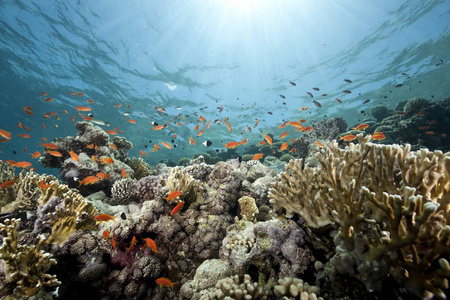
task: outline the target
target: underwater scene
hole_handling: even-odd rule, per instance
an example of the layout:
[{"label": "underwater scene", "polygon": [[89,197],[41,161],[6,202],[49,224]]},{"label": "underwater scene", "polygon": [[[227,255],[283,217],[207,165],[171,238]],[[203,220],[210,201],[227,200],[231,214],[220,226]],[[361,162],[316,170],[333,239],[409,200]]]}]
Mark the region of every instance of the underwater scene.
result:
[{"label": "underwater scene", "polygon": [[181,300],[246,299],[448,299],[450,289],[450,1],[260,0],[183,0],[164,1],[70,0],[1,0],[0,5],[0,289],[0,299],[177,299]]}]

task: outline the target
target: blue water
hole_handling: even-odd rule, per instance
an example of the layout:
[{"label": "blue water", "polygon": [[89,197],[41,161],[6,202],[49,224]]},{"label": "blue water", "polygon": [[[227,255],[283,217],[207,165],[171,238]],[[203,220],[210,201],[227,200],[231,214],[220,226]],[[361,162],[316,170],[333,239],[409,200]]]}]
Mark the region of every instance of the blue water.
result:
[{"label": "blue water", "polygon": [[[442,99],[450,95],[448,80],[450,73],[449,1],[314,1],[310,0],[252,1],[201,0],[193,1],[119,1],[112,0],[84,1],[22,1],[2,0],[0,4],[0,99],[1,106],[0,128],[12,132],[12,141],[0,145],[0,159],[32,161],[39,172],[54,173],[58,170],[43,169],[29,154],[43,148],[38,146],[44,136],[51,142],[54,137],[74,136],[77,132],[71,120],[72,115],[81,121],[75,106],[89,106],[95,119],[111,122],[110,130],[117,126],[135,146],[128,156],[138,156],[139,150],[150,151],[146,161],[153,165],[164,159],[178,160],[196,153],[223,148],[224,143],[247,138],[250,145],[261,141],[265,132],[279,134],[285,130],[276,129],[283,121],[304,118],[309,121],[339,116],[354,124],[362,120],[361,110],[370,111],[371,107],[381,104],[393,108],[397,102],[418,96],[430,99]],[[154,144],[161,141],[176,144],[176,148],[150,152]],[[201,116],[212,121],[209,131],[196,121]],[[170,125],[159,132],[152,129],[151,121]],[[231,134],[223,122],[215,125],[214,120],[226,117],[233,130]],[[177,127],[175,117],[181,112],[188,123]],[[60,120],[43,118],[46,112],[58,112]],[[323,108],[316,107],[306,92],[312,92]],[[194,128],[198,123],[206,132],[199,138]],[[164,106],[168,115],[158,114],[153,106]],[[22,111],[24,106],[32,106],[33,117]],[[43,91],[56,100],[44,103]],[[17,127],[19,121],[29,127],[30,133]],[[195,138],[197,146],[189,145],[187,137]],[[206,140],[213,141],[209,149],[200,143]],[[71,91],[84,93],[84,97],[68,95]],[[31,134],[30,140],[16,136],[23,133]],[[130,124],[125,118],[135,119],[138,124]],[[298,111],[303,106],[309,106],[308,111]],[[402,88],[393,88],[398,83],[404,84]],[[366,98],[372,100],[367,104],[361,104]],[[345,78],[353,80],[351,84],[344,82]],[[172,134],[179,135],[172,143]],[[351,94],[341,92],[350,88]],[[334,100],[338,96],[342,104]],[[260,124],[254,128],[257,118]]]}]

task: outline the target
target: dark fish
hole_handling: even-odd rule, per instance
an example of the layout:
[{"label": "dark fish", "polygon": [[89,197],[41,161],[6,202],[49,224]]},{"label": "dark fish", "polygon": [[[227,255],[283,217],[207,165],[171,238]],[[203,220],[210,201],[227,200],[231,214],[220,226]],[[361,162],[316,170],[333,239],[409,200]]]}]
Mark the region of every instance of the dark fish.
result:
[{"label": "dark fish", "polygon": [[397,87],[402,87],[404,85],[402,84],[398,84],[394,87],[399,88]]},{"label": "dark fish", "polygon": [[152,143],[151,139],[150,141],[149,139],[149,143]]},{"label": "dark fish", "polygon": [[326,92],[325,94],[320,95],[323,97],[327,96]]},{"label": "dark fish", "polygon": [[206,145],[204,146],[208,147],[212,145],[212,142],[208,140],[207,140],[201,144]]},{"label": "dark fish", "polygon": [[365,114],[365,111],[363,110],[361,110],[360,113]]},{"label": "dark fish", "polygon": [[296,83],[291,81],[289,82],[292,86],[296,86]]},{"label": "dark fish", "polygon": [[279,96],[283,99],[287,98],[283,95],[281,94],[280,94]]},{"label": "dark fish", "polygon": [[144,144],[144,148],[147,148],[149,146],[145,145]]},{"label": "dark fish", "polygon": [[385,99],[388,97],[386,96],[382,97]]},{"label": "dark fish", "polygon": [[126,217],[126,215],[123,211],[120,215],[120,217],[124,220],[128,219]]},{"label": "dark fish", "polygon": [[17,155],[15,154],[17,154],[15,150],[13,150],[13,154]]},{"label": "dark fish", "polygon": [[286,102],[283,102],[283,105],[286,105]]},{"label": "dark fish", "polygon": [[363,104],[366,104],[370,102],[372,100],[368,99],[364,101]]},{"label": "dark fish", "polygon": [[335,98],[337,102],[342,103],[342,101],[340,99],[336,98]]},{"label": "dark fish", "polygon": [[307,93],[312,99],[313,97],[312,93],[308,92]]},{"label": "dark fish", "polygon": [[352,83],[353,82],[349,79],[344,79],[344,81],[348,83]]},{"label": "dark fish", "polygon": [[316,91],[319,91],[320,89],[316,87],[311,88]]},{"label": "dark fish", "polygon": [[401,74],[405,76],[408,76],[407,73],[402,72]]},{"label": "dark fish", "polygon": [[153,121],[153,122],[150,123],[154,126],[158,126],[158,123]]},{"label": "dark fish", "polygon": [[313,102],[317,107],[321,108],[321,104],[318,102],[314,100]]},{"label": "dark fish", "polygon": [[220,152],[220,150],[218,149],[216,149],[216,152]]},{"label": "dark fish", "polygon": [[269,111],[268,114],[273,115],[273,113]]},{"label": "dark fish", "polygon": [[349,94],[352,92],[349,90],[344,90],[343,93]]},{"label": "dark fish", "polygon": [[441,61],[440,63],[436,63],[435,66],[439,66],[443,63]]}]

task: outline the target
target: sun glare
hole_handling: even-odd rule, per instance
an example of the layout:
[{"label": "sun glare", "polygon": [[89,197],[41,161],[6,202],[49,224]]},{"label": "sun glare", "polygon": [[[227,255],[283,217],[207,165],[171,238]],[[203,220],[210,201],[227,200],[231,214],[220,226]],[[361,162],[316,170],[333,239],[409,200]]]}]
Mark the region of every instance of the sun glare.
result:
[{"label": "sun glare", "polygon": [[258,0],[224,0],[224,3],[231,8],[235,9],[248,10],[252,8],[257,1]]}]

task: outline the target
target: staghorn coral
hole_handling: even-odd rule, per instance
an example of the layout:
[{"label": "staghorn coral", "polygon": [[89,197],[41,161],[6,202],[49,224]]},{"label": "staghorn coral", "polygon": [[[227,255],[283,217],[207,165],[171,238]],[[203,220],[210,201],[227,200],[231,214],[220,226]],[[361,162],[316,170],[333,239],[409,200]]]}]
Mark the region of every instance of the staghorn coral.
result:
[{"label": "staghorn coral", "polygon": [[7,219],[4,224],[0,224],[0,231],[3,237],[3,243],[0,248],[0,258],[3,262],[3,275],[0,284],[0,296],[4,297],[9,295],[14,297],[14,299],[19,299],[37,294],[43,287],[54,287],[61,284],[55,276],[46,273],[51,266],[56,264],[56,260],[52,258],[51,254],[44,252],[43,248],[46,243],[44,236],[39,236],[39,241],[34,246],[28,246],[19,244],[18,237],[18,226],[21,219]]},{"label": "staghorn coral", "polygon": [[111,190],[112,196],[112,197],[109,201],[110,206],[111,205],[124,205],[129,204],[134,201],[135,201],[136,197],[135,198],[133,194],[131,188],[136,181],[137,180],[129,178],[125,178],[119,180],[115,182]]},{"label": "staghorn coral", "polygon": [[300,213],[303,217],[316,213],[301,204],[295,203],[284,198],[279,194],[285,186],[303,188],[306,183],[314,188],[315,201],[320,205],[326,205],[331,210],[339,230],[335,240],[337,251],[331,262],[337,272],[356,277],[364,283],[368,290],[380,290],[382,281],[388,274],[417,295],[428,297],[431,293],[442,299],[446,298],[444,291],[448,286],[446,277],[450,275],[447,257],[450,253],[450,216],[449,212],[450,194],[450,153],[444,154],[440,151],[431,152],[425,149],[412,153],[409,145],[378,145],[369,142],[370,137],[365,137],[358,135],[359,145],[351,144],[344,149],[339,149],[336,141],[328,143],[327,148],[316,155],[320,163],[320,167],[314,171],[306,167],[301,171],[301,162],[293,163],[287,170],[291,171],[291,177],[285,173],[281,178],[282,184],[276,183],[273,188],[274,202],[278,208],[285,207],[290,214],[294,212]]}]

